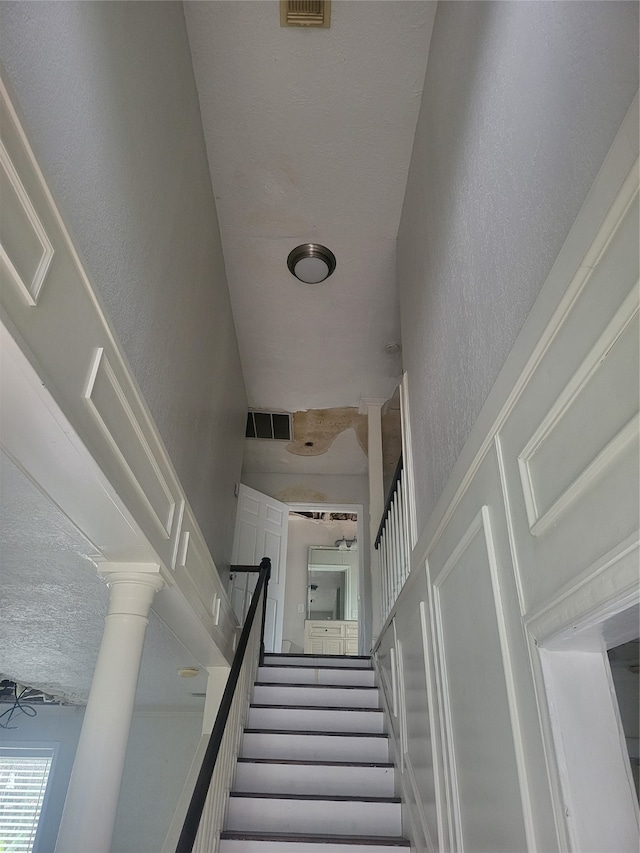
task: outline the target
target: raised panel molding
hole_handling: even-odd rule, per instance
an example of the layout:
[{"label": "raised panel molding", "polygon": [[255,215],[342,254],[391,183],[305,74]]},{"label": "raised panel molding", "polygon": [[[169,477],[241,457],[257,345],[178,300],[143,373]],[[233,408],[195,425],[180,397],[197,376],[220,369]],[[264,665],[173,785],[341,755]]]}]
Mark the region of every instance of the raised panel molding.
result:
[{"label": "raised panel molding", "polygon": [[[579,624],[588,628],[590,615],[595,612],[599,613],[598,622],[602,621],[602,614],[609,608],[614,614],[637,603],[639,598],[638,575],[640,541],[635,534],[611,552],[605,555],[538,609],[527,616],[525,623],[527,629],[537,645],[544,643],[550,648],[561,648],[562,644],[554,644],[554,637]],[[594,645],[587,635],[585,650],[593,650]],[[600,648],[601,639],[598,633],[595,647]]]},{"label": "raised panel molding", "polygon": [[[565,387],[520,454],[518,462],[531,534],[538,535],[548,528],[613,461],[638,434],[638,382],[630,382],[625,372],[638,365],[638,310],[639,290],[637,284],[625,300],[584,361]],[[571,417],[573,409],[579,409],[574,418],[572,441],[558,439],[555,447],[545,453],[545,448],[562,428]],[[586,447],[588,461],[581,459],[581,449],[577,441],[580,431],[585,442],[586,434],[581,428],[588,424],[595,433],[590,442],[596,447]],[[577,458],[578,471],[564,472],[564,482],[555,471],[565,466],[569,448]],[[614,380],[621,375],[636,393],[618,389]]]},{"label": "raised panel molding", "polygon": [[198,599],[203,620],[216,638],[222,631],[221,643],[224,635],[235,630],[236,622],[221,580],[201,532],[189,507],[185,509],[179,544],[176,555],[175,572],[178,579],[189,583]]},{"label": "raised panel molding", "polygon": [[[95,546],[96,561],[158,563],[167,586],[154,601],[154,609],[199,661],[223,664],[230,658],[237,624],[208,549],[189,509],[186,539],[180,537],[188,504],[171,460],[49,190],[4,84],[0,79],[0,181],[3,199],[0,214],[0,346],[3,352],[3,381],[0,385],[5,451]],[[18,369],[6,355],[8,350],[19,352]],[[177,566],[179,556],[184,557],[185,566]],[[7,401],[20,401],[9,409]]]},{"label": "raised panel molding", "polygon": [[0,196],[2,203],[0,210],[0,258],[20,294],[31,307],[36,305],[54,255],[53,245],[20,178],[4,144],[0,140]]},{"label": "raised panel molding", "polygon": [[[464,850],[465,840],[472,838],[476,844],[493,844],[495,849],[532,849],[531,824],[523,759],[517,737],[518,727],[517,703],[500,591],[500,579],[489,508],[485,504],[472,520],[441,568],[434,567],[433,590],[445,738],[453,822],[457,847]],[[475,816],[476,802],[496,797],[499,787],[502,807],[496,802],[496,811],[504,815],[500,833],[478,823]],[[486,651],[487,659],[481,682],[477,672],[465,683],[461,667],[463,661],[477,659],[476,643]],[[475,760],[483,765],[482,778],[471,769]],[[487,737],[497,752],[487,750],[483,743]],[[472,708],[475,718],[473,740],[470,733]],[[490,613],[483,597],[492,600]],[[463,693],[469,694],[463,703]]]},{"label": "raised panel molding", "polygon": [[173,531],[176,518],[176,502],[181,501],[178,494],[173,494],[161,469],[161,464],[153,453],[141,425],[134,412],[135,398],[128,398],[103,348],[98,348],[92,367],[85,395],[92,415],[108,440],[131,484],[145,501],[151,519],[163,537],[169,539]]},{"label": "raised panel molding", "polygon": [[[543,671],[541,654],[558,654],[566,640],[575,649],[578,630],[587,653],[618,637],[638,626],[629,623],[640,601],[638,513],[638,99],[637,95],[587,198],[462,451],[430,519],[418,519],[419,536],[411,554],[411,572],[380,634],[375,652],[380,653],[386,702],[391,706],[389,649],[401,638],[403,653],[415,654],[415,638],[401,632],[417,606],[414,581],[426,568],[428,595],[422,611],[428,637],[425,664],[430,673],[435,705],[429,727],[442,755],[440,774],[439,849],[464,851],[463,829],[468,830],[467,849],[575,850],[563,775],[568,771],[553,743],[554,696]],[[406,794],[407,824],[418,828],[425,810],[425,791],[415,791],[410,772],[416,767],[409,742],[409,765],[405,758],[400,780]],[[390,708],[390,729],[398,729]]]}]

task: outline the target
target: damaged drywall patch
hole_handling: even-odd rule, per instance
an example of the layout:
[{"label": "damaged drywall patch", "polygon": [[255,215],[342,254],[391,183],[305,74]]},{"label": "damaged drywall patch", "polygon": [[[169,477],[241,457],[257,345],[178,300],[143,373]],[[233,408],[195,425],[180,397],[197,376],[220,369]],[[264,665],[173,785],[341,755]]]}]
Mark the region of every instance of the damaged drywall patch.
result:
[{"label": "damaged drywall patch", "polygon": [[316,456],[327,452],[338,435],[348,429],[354,429],[359,444],[364,453],[368,454],[367,429],[367,415],[361,415],[356,407],[341,407],[343,408],[313,409],[293,413],[293,441],[288,444],[286,448],[290,453],[302,456]]}]

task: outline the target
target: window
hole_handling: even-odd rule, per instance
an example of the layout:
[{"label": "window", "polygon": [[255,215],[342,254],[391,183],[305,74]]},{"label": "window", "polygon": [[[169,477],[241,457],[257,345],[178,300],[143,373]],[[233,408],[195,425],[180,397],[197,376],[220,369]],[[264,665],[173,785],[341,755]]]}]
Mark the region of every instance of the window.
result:
[{"label": "window", "polygon": [[0,851],[8,853],[30,853],[33,849],[53,758],[54,749],[0,748]]}]

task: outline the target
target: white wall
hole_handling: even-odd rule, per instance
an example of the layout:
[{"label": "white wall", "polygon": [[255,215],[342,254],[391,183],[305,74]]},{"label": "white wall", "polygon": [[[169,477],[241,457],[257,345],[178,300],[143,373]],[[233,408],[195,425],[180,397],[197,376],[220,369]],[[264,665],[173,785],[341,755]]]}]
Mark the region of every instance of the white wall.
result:
[{"label": "white wall", "polygon": [[[37,716],[32,718],[21,714],[16,715],[10,724],[17,728],[1,729],[0,740],[3,746],[10,746],[14,744],[23,746],[31,744],[41,746],[57,745],[57,752],[50,776],[46,800],[42,815],[34,853],[49,853],[54,849],[72,767],[84,714],[84,707],[60,706],[36,706]],[[2,710],[6,710],[9,706],[2,706]]]},{"label": "white wall", "polygon": [[[504,366],[429,517],[418,515],[419,536],[411,557],[412,570],[381,635],[376,659],[390,716],[390,735],[399,766],[406,829],[417,851],[467,850],[476,853],[575,851],[630,853],[638,849],[638,807],[604,649],[637,636],[639,519],[638,469],[639,368],[638,287],[638,101],[636,97]],[[587,11],[582,31],[585,42],[595,21]],[[540,190],[545,184],[546,172],[532,181]],[[460,389],[449,385],[448,396],[455,402]],[[539,42],[539,62],[543,64],[546,42]],[[530,37],[540,10],[533,6]],[[507,39],[503,49],[509,57],[514,43]],[[418,478],[426,475],[418,452]],[[557,91],[564,92],[564,80],[555,80]],[[470,251],[470,243],[462,241],[460,251]]]},{"label": "white wall", "polygon": [[409,380],[418,512],[422,519],[428,518],[493,384],[560,249],[638,86],[638,4],[621,2],[446,2],[438,4],[397,246],[397,271],[401,302],[403,361]]},{"label": "white wall", "polygon": [[[287,559],[283,639],[291,639],[292,645],[291,652],[304,652],[304,623],[306,618],[308,550],[311,545],[332,546],[344,535],[345,523],[338,521],[318,521],[290,515],[287,550]],[[305,606],[302,614],[298,612],[298,604]],[[353,523],[349,523],[349,529],[353,528]],[[354,538],[351,533],[347,538]]]},{"label": "white wall", "polygon": [[227,288],[217,220],[181,3],[7,3],[0,8],[2,62],[36,156],[155,420],[219,569],[224,570],[230,559],[235,508],[232,490],[241,466],[246,400]]},{"label": "white wall", "polygon": [[168,828],[202,733],[202,712],[158,710],[134,713],[128,746],[112,844],[112,853],[158,853],[162,848]]}]

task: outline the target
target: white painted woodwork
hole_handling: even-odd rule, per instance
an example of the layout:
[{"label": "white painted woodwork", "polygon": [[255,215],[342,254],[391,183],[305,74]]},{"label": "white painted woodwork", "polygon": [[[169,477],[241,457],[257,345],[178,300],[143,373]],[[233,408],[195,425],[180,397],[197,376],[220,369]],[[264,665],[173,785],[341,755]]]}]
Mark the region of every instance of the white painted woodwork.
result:
[{"label": "white painted woodwork", "polygon": [[363,762],[385,762],[389,760],[388,742],[385,735],[368,734],[358,735],[352,733],[330,734],[319,736],[315,734],[294,734],[290,735],[273,732],[262,732],[246,731],[243,736],[241,752],[242,757],[253,758],[277,758],[319,761],[342,761],[347,753],[352,760]]},{"label": "white painted woodwork", "polygon": [[391,608],[374,655],[384,705],[388,713],[391,754],[396,758],[408,832],[417,850],[555,851],[633,851],[638,845],[638,809],[605,652],[607,647],[637,635],[638,578],[638,105],[637,98],[589,195],[430,519],[418,519],[419,536],[410,556],[411,571],[401,591],[403,551],[391,534],[383,546],[383,593]]},{"label": "white painted woodwork", "polygon": [[252,728],[266,728],[284,730],[378,733],[384,732],[384,721],[382,709],[359,709],[310,707],[304,708],[296,706],[292,708],[251,707],[249,712],[248,726]]},{"label": "white painted woodwork", "polygon": [[338,657],[315,655],[299,655],[289,654],[287,655],[267,655],[265,658],[265,663],[288,667],[308,666],[313,668],[318,667],[341,668],[351,669],[352,668],[361,668],[367,670],[371,669],[371,662],[369,658],[360,656],[346,659]]},{"label": "white painted woodwork", "polygon": [[275,685],[255,684],[253,696],[256,704],[274,704],[303,705],[309,707],[364,707],[373,708],[378,707],[378,695],[377,688],[371,688],[315,685],[295,685],[289,684]]},{"label": "white painted woodwork", "polygon": [[158,565],[141,566],[137,572],[111,563],[112,568],[104,576],[110,591],[109,608],[74,762],[56,845],[57,853],[84,853],[88,850],[104,853],[110,851],[122,776],[149,611],[155,594],[164,586]]},{"label": "white painted woodwork", "polygon": [[55,204],[4,85],[0,81],[1,169],[4,178],[0,265],[1,426],[3,449],[18,467],[67,515],[94,547],[97,561],[158,564],[166,586],[153,608],[196,658],[211,665],[224,665],[231,656],[236,621],[214,563],[161,438]]},{"label": "white painted woodwork", "polygon": [[333,799],[309,798],[301,802],[300,799],[274,796],[269,798],[243,796],[235,797],[230,795],[226,829],[260,830],[266,832],[281,832],[326,833],[330,827],[332,834],[387,836],[397,837],[401,835],[401,806],[399,802],[391,803],[387,802],[350,800],[342,801]]},{"label": "white painted woodwork", "polygon": [[380,603],[383,621],[386,619],[402,588],[409,574],[410,566],[410,544],[414,539],[411,529],[412,523],[411,518],[412,494],[409,488],[407,476],[403,467],[397,481],[376,552],[379,556],[381,577],[381,599]]},{"label": "white painted woodwork", "polygon": [[[318,853],[318,843],[297,840],[288,840],[280,839],[276,841],[256,840],[239,840],[223,839],[220,844],[219,853]],[[401,850],[407,850],[409,845],[387,844],[364,844],[360,840],[352,843],[322,843],[321,848],[322,853],[397,853]]]},{"label": "white painted woodwork", "polygon": [[[378,689],[374,686],[361,687],[363,676],[373,677],[373,671],[356,666],[352,668],[320,669],[316,660],[311,658],[295,666],[262,666],[259,671],[260,677],[266,672],[274,680],[268,687],[256,682],[247,721],[220,850],[245,850],[244,843],[257,850],[270,850],[276,842],[289,849],[287,841],[302,849],[314,842],[329,852],[351,846],[349,840],[360,849],[385,849],[387,839],[396,848],[409,845],[402,837],[401,803],[395,792],[394,766],[388,762],[388,739],[384,732],[383,710],[375,706],[364,711],[360,706],[364,692],[378,704]],[[331,686],[316,684],[315,679],[321,672],[341,682]],[[322,707],[314,697],[331,695],[331,707]],[[301,679],[297,686],[289,681],[292,672]],[[301,703],[296,707],[289,707],[292,695]]]},{"label": "white painted woodwork", "polygon": [[392,765],[365,765],[355,766],[344,763],[322,764],[290,764],[274,762],[255,763],[240,761],[237,767],[235,781],[235,790],[248,792],[285,793],[292,791],[320,795],[394,797],[394,771]]},{"label": "white painted woodwork", "polygon": [[[240,484],[238,490],[238,499],[232,561],[234,565],[259,565],[262,558],[267,557],[271,559],[271,574],[268,587],[264,642],[266,651],[277,652],[281,649],[284,612],[288,521],[289,506],[244,485]],[[233,581],[232,592],[236,614],[242,625],[248,604],[245,592],[245,583],[247,579],[238,572]],[[254,586],[258,575],[253,575],[251,582]]]},{"label": "white painted woodwork", "polygon": [[280,683],[286,682],[299,684],[306,683],[331,685],[374,686],[375,672],[371,669],[363,669],[355,672],[353,668],[343,669],[338,668],[298,667],[282,667],[269,664],[259,667],[258,680],[262,682],[278,681]]},{"label": "white painted woodwork", "polygon": [[305,620],[305,631],[304,646],[305,654],[320,655],[358,655],[358,622],[347,620]]},{"label": "white painted woodwork", "polygon": [[[260,616],[263,592],[261,593],[257,612],[249,637],[242,666],[223,735],[193,849],[194,853],[211,853],[219,843],[219,834],[224,822],[228,791],[231,787],[248,711],[249,701],[259,663],[261,632],[261,621]],[[174,853],[182,828],[205,752],[209,742],[208,721],[204,720],[204,735],[200,743],[175,811],[161,853]],[[219,694],[219,685],[215,685],[212,692]]]}]

